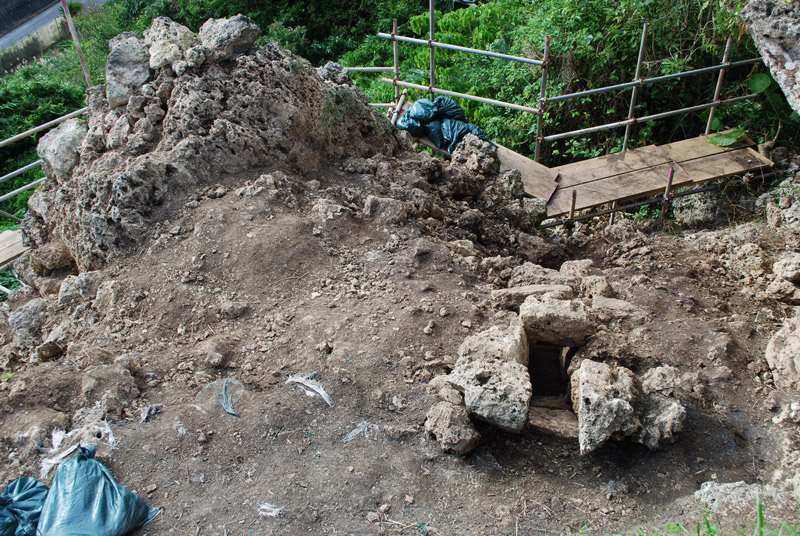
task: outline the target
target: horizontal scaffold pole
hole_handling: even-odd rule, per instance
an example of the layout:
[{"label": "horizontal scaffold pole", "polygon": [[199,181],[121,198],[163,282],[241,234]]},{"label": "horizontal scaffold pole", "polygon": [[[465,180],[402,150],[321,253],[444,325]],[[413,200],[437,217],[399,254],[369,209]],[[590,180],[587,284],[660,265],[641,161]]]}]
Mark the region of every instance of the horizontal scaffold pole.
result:
[{"label": "horizontal scaffold pole", "polygon": [[378,33],[378,37],[404,42],[416,44],[449,50],[470,53],[499,59],[503,59],[513,61],[539,66],[543,66],[543,61],[505,54],[454,45],[433,41],[383,33]]},{"label": "horizontal scaffold pole", "polygon": [[381,78],[382,83],[395,84],[401,87],[412,89],[417,89],[423,91],[431,91],[438,94],[489,104],[520,111],[536,114],[540,113],[539,108],[533,108],[495,100],[446,90],[402,81],[396,81],[386,78]]},{"label": "horizontal scaffold pole", "polygon": [[88,112],[88,106],[71,113],[53,120],[42,125],[36,127],[0,142],[0,147],[3,147],[9,144],[39,132],[50,128],[66,120]]}]

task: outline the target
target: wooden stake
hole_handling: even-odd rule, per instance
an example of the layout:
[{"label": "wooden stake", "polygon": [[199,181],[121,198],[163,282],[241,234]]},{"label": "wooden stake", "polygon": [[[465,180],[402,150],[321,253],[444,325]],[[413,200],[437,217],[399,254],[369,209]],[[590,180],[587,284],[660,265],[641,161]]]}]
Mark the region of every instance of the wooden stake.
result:
[{"label": "wooden stake", "polygon": [[574,219],[576,204],[577,192],[576,190],[572,190],[571,205],[570,204],[569,216],[569,220],[573,220]]},{"label": "wooden stake", "polygon": [[86,62],[72,18],[67,4],[67,0],[61,0],[61,3],[64,13],[72,38],[74,42],[84,75],[87,83],[87,87],[93,87],[93,85]]}]

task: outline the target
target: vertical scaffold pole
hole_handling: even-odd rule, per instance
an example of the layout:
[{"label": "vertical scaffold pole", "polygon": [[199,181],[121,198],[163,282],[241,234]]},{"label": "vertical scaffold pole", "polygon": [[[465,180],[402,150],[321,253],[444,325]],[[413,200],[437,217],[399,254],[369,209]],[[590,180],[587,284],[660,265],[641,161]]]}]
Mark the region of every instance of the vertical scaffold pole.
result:
[{"label": "vertical scaffold pole", "polygon": [[[649,26],[649,23],[645,22],[643,26],[642,36],[641,40],[634,81],[639,82],[639,84],[633,87],[629,109],[628,119],[633,119],[636,105],[638,104],[639,93],[641,92],[641,70],[643,61],[645,45]],[[630,137],[631,132],[634,125],[631,123],[626,126],[625,134],[624,138],[622,152],[626,151]]]},{"label": "vertical scaffold pole", "polygon": [[709,115],[705,135],[709,135],[711,131],[713,121],[715,116],[715,112],[719,105],[718,103],[724,78],[727,66],[729,64],[729,55],[732,42],[732,38],[729,36],[727,40],[723,56],[722,64],[726,66],[722,68],[719,72],[717,83],[713,99],[714,106],[710,108]]},{"label": "vertical scaffold pole", "polygon": [[87,84],[87,87],[92,87],[93,85],[86,62],[72,18],[67,4],[67,0],[61,0],[61,4],[68,26],[72,38],[76,47],[76,49]]},{"label": "vertical scaffold pole", "polygon": [[430,62],[430,99],[434,100],[434,93],[433,89],[435,86],[435,50],[433,43],[435,40],[435,23],[434,4],[434,0],[429,0],[429,33],[430,31],[429,40]]},{"label": "vertical scaffold pole", "polygon": [[537,122],[537,129],[535,147],[534,161],[538,161],[540,156],[540,147],[542,142],[543,115],[547,106],[546,89],[547,77],[547,73],[549,65],[550,43],[550,37],[548,34],[545,39],[543,60],[539,104],[539,110]]},{"label": "vertical scaffold pole", "polygon": [[394,68],[393,72],[394,88],[394,102],[399,103],[400,90],[397,82],[399,78],[399,42],[395,38],[398,33],[398,26],[397,19],[393,19],[393,28],[392,32]]}]

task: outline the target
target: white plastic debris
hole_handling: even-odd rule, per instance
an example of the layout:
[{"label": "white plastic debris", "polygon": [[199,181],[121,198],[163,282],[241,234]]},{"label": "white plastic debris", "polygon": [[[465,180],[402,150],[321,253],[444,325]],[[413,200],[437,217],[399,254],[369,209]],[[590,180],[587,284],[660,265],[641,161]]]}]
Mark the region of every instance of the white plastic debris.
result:
[{"label": "white plastic debris", "polygon": [[259,508],[258,512],[260,516],[268,517],[277,518],[285,513],[284,509],[270,503],[264,502],[259,503]]},{"label": "white plastic debris", "polygon": [[296,375],[289,377],[285,383],[297,383],[306,394],[308,396],[312,397],[317,395],[321,397],[328,405],[332,407],[332,401],[330,397],[316,378],[316,372],[315,372],[306,376]]},{"label": "white plastic debris", "polygon": [[356,437],[363,434],[364,437],[369,440],[377,440],[380,433],[380,427],[376,424],[363,421],[346,436],[341,442],[347,443],[351,441]]},{"label": "white plastic debris", "polygon": [[105,409],[98,404],[91,408],[83,408],[77,412],[73,418],[74,428],[68,432],[55,428],[51,433],[52,446],[47,452],[48,457],[43,458],[40,465],[40,479],[45,480],[53,469],[77,449],[78,445],[85,446],[94,446],[105,455],[118,448],[117,440],[108,422],[105,418]]}]

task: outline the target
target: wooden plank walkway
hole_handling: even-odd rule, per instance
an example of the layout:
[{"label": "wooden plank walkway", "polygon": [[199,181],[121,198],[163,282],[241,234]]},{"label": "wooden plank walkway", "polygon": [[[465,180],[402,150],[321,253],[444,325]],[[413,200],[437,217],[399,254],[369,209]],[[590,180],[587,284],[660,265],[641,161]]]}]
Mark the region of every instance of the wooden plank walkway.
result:
[{"label": "wooden plank walkway", "polygon": [[[576,191],[576,210],[583,210],[618,201],[624,201],[662,193],[666,186],[669,168],[674,167],[673,188],[689,186],[716,179],[760,170],[773,166],[772,162],[753,149],[754,141],[745,138],[730,147],[719,147],[710,143],[706,135],[661,146],[652,145],[637,149],[553,168],[558,174],[557,187],[548,204],[548,217],[566,215],[570,209],[572,191]],[[526,192],[533,196],[545,186],[544,181],[537,190],[526,188]]]},{"label": "wooden plank walkway", "polygon": [[28,248],[24,247],[23,248],[21,234],[19,230],[7,230],[0,233],[0,267],[12,261],[20,256],[28,250]]}]

